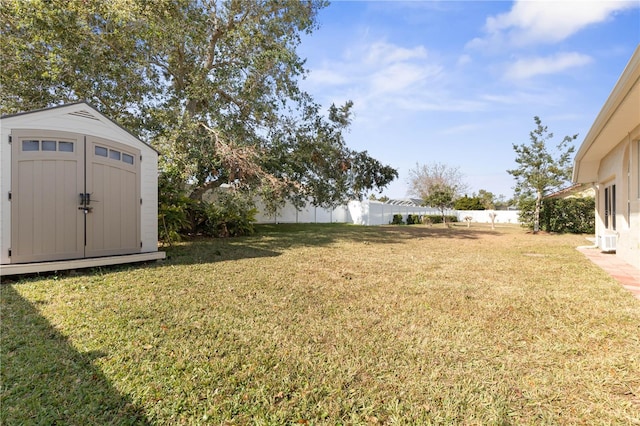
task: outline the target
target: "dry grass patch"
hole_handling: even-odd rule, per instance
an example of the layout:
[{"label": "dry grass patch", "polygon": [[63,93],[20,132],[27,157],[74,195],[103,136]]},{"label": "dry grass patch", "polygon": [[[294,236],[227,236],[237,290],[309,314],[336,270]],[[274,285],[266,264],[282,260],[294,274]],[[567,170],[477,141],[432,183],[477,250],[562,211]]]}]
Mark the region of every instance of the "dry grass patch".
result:
[{"label": "dry grass patch", "polygon": [[[341,424],[640,424],[640,303],[573,248],[585,242],[581,236],[531,235],[516,227],[464,226],[449,228],[410,226],[368,228],[342,225],[263,226],[257,235],[245,238],[184,243],[169,250],[169,260],[162,264],[93,271],[82,275],[28,279],[2,286],[2,424],[23,422],[197,424]],[[62,396],[50,395],[55,388]]]}]

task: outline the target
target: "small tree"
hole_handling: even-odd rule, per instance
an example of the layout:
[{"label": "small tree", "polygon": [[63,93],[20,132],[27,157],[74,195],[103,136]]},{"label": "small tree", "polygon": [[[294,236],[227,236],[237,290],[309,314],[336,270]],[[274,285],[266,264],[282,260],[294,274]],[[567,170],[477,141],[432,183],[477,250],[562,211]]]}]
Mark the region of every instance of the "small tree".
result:
[{"label": "small tree", "polygon": [[489,213],[489,217],[491,221],[491,229],[495,229],[495,220],[497,216],[497,214],[493,211]]},{"label": "small tree", "polygon": [[547,126],[543,126],[539,117],[535,116],[536,129],[530,132],[530,143],[518,145],[514,144],[513,148],[517,155],[516,160],[518,168],[506,171],[515,177],[517,183],[515,189],[516,194],[522,200],[535,198],[535,205],[533,219],[534,223],[533,232],[538,233],[540,226],[540,213],[543,197],[549,192],[559,189],[570,180],[571,172],[571,156],[575,148],[571,143],[579,135],[567,136],[556,146],[555,152],[549,152],[547,142],[553,138],[553,133],[548,132]]},{"label": "small tree", "polygon": [[454,192],[453,188],[449,186],[436,184],[431,189],[429,194],[424,199],[425,204],[438,209],[441,213],[443,221],[446,224],[445,210],[452,208],[455,200],[454,197]]},{"label": "small tree", "polygon": [[496,199],[495,195],[491,192],[480,188],[477,195],[474,195],[474,197],[479,199],[484,209],[491,210],[495,208]]},{"label": "small tree", "polygon": [[423,204],[438,208],[441,212],[445,222],[444,210],[448,208],[452,208],[456,199],[466,190],[467,186],[463,181],[463,176],[458,167],[450,167],[441,163],[436,163],[421,165],[417,163],[415,169],[409,170],[409,193],[423,200]]}]

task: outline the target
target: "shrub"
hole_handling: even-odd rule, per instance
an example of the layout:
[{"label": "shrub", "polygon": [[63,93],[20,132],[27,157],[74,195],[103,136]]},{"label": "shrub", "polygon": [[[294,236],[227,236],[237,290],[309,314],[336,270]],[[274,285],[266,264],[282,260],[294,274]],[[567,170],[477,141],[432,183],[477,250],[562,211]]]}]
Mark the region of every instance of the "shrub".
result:
[{"label": "shrub", "polygon": [[592,198],[572,198],[568,199],[548,199],[543,202],[544,210],[541,220],[548,232],[569,233],[595,233],[595,200]]},{"label": "shrub", "polygon": [[421,224],[422,223],[422,219],[420,215],[410,214],[409,214],[406,221],[407,225],[417,224]]},{"label": "shrub", "polygon": [[394,214],[392,220],[391,224],[397,225],[404,224],[403,216],[400,214]]},{"label": "shrub", "polygon": [[185,195],[180,186],[181,180],[175,173],[169,172],[164,172],[159,175],[158,182],[158,236],[161,241],[169,244],[174,241],[179,241],[184,234],[188,232],[191,227],[190,216],[190,212],[193,207],[195,202]]},{"label": "shrub", "polygon": [[233,191],[218,194],[214,202],[198,201],[187,196],[182,188],[182,181],[177,171],[171,169],[160,174],[158,182],[158,234],[161,241],[170,244],[175,241],[179,241],[183,236],[192,235],[202,235],[214,237],[225,237],[247,235],[253,233],[255,218],[257,211],[251,199],[242,193]]},{"label": "shrub", "polygon": [[250,198],[238,192],[225,192],[217,196],[215,201],[210,203],[203,201],[203,221],[201,230],[203,235],[214,237],[232,237],[252,234],[254,230],[255,217],[257,213],[255,206]]},{"label": "shrub", "polygon": [[[427,223],[436,224],[443,223],[443,219],[442,215],[427,215],[423,216],[423,223]],[[458,221],[457,216],[453,215],[446,215],[445,217],[447,223],[456,222]]]},{"label": "shrub", "polygon": [[466,195],[457,199],[454,204],[453,208],[457,210],[485,210],[484,206],[481,199],[477,197],[469,197]]},{"label": "shrub", "polygon": [[[586,198],[550,199],[544,199],[542,203],[540,215],[540,229],[547,232],[566,233],[595,233],[595,199],[588,197]],[[533,229],[533,214],[535,207],[535,200],[521,200],[519,204],[520,212],[520,219],[524,227]]]}]

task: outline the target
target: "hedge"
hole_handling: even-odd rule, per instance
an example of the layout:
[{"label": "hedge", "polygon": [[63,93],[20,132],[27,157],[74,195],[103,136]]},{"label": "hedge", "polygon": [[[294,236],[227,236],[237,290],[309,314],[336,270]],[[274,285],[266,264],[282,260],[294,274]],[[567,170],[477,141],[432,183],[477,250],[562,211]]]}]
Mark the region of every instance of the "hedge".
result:
[{"label": "hedge", "polygon": [[[541,207],[539,229],[547,232],[566,233],[578,233],[593,234],[595,231],[595,202],[594,198],[544,199]],[[533,230],[534,220],[535,200],[521,200],[519,204],[520,210],[520,219],[523,226]]]}]

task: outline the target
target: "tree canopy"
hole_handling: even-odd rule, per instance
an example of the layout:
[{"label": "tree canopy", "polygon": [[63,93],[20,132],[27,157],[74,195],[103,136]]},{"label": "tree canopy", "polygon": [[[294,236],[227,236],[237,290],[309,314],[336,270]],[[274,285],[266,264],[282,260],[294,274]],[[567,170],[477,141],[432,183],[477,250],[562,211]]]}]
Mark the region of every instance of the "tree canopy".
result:
[{"label": "tree canopy", "polygon": [[571,143],[579,135],[566,136],[558,143],[553,151],[546,144],[554,138],[553,133],[549,132],[547,126],[543,126],[540,118],[535,115],[534,120],[537,127],[529,133],[530,139],[528,144],[523,143],[519,145],[513,144],[513,148],[516,153],[517,168],[506,171],[516,178],[515,194],[523,200],[535,199],[534,220],[533,232],[539,232],[540,212],[542,201],[544,196],[565,186],[570,182],[572,168],[571,159],[575,148]]},{"label": "tree canopy", "polygon": [[1,32],[0,43],[0,113],[12,113],[86,99],[111,118],[133,131],[161,151],[161,168],[190,188],[190,197],[200,199],[206,190],[229,182],[234,188],[260,191],[268,200],[311,199],[316,205],[334,205],[353,197],[360,198],[370,190],[380,190],[397,177],[397,171],[362,152],[349,149],[343,136],[350,126],[352,103],[331,106],[325,115],[311,96],[300,89],[299,82],[306,74],[303,60],[296,51],[303,35],[317,28],[317,13],[328,4],[323,0],[161,0],[150,2],[143,0],[116,0],[107,2],[96,0],[5,0],[0,5]]},{"label": "tree canopy", "polygon": [[482,201],[479,197],[475,196],[469,197],[468,195],[464,195],[464,196],[457,199],[454,203],[453,207],[457,210],[485,210],[485,206],[483,205]]},{"label": "tree canopy", "polygon": [[444,220],[444,211],[449,208],[452,208],[457,198],[460,197],[467,187],[463,180],[463,176],[458,167],[451,167],[441,163],[436,162],[429,164],[422,164],[417,163],[415,168],[409,170],[409,193],[423,200],[423,204],[438,208],[441,212]]},{"label": "tree canopy", "polygon": [[467,186],[464,181],[464,177],[458,167],[451,167],[443,163],[433,162],[435,163],[423,164],[416,163],[416,167],[409,170],[408,187],[409,185],[409,193],[414,196],[423,200],[427,199],[433,191],[441,191],[445,189],[452,194],[452,198],[458,198],[466,190]]}]

